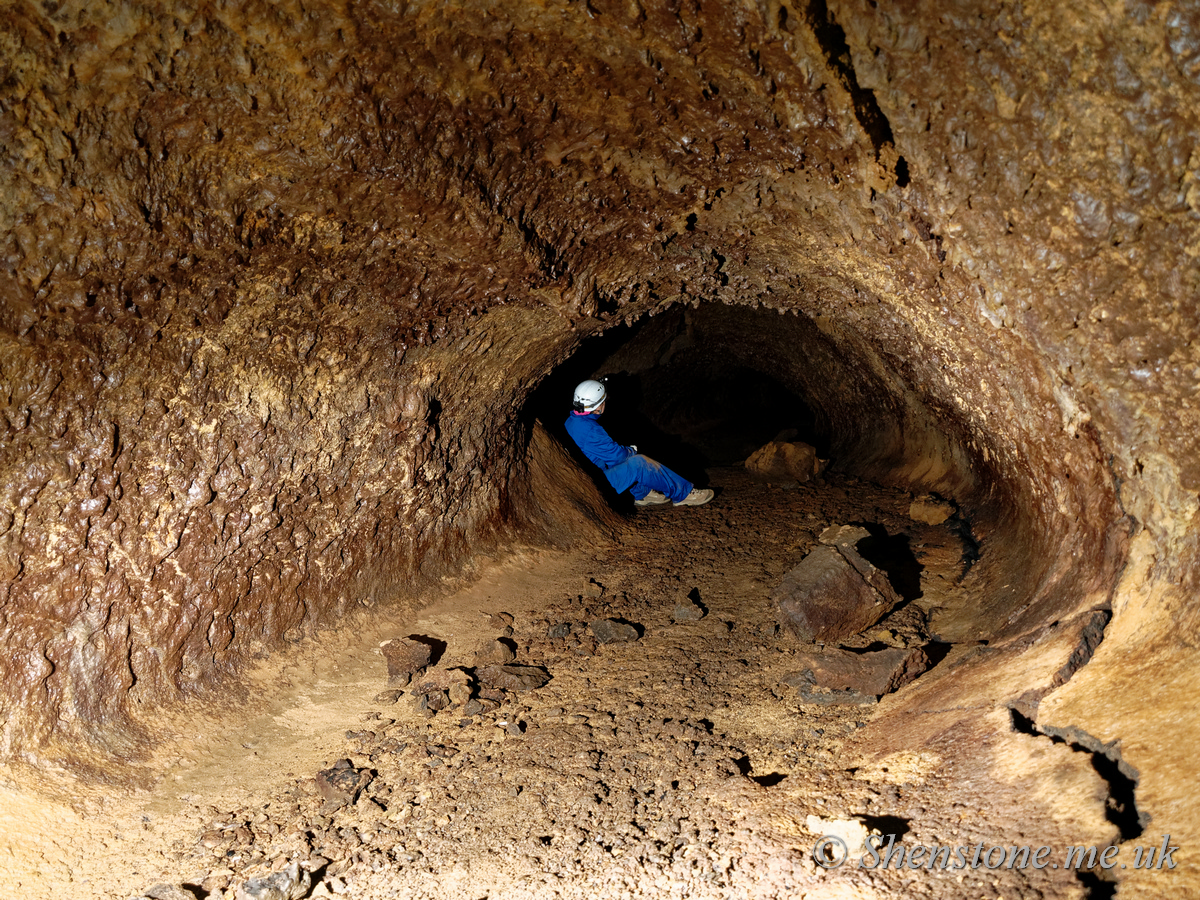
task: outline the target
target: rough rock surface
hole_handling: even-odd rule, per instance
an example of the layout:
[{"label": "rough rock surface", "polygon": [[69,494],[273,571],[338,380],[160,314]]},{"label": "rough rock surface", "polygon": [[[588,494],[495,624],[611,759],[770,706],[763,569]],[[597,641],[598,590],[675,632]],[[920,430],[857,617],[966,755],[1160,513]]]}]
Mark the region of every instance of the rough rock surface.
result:
[{"label": "rough rock surface", "polygon": [[432,658],[432,647],[427,643],[408,638],[395,638],[381,644],[380,649],[386,660],[389,686],[406,686],[412,676],[428,667]]},{"label": "rough rock surface", "polygon": [[551,676],[542,667],[523,665],[493,665],[477,670],[477,676],[480,682],[489,687],[509,691],[523,691],[534,690],[546,684]]},{"label": "rough rock surface", "polygon": [[900,600],[893,593],[886,597],[862,576],[838,547],[818,546],[786,575],[771,594],[781,622],[801,642],[835,642],[864,631],[882,619]]},{"label": "rough rock surface", "polygon": [[790,482],[804,482],[819,475],[824,469],[827,461],[818,459],[815,448],[805,443],[772,441],[762,447],[746,459],[745,465],[748,471],[761,478]]},{"label": "rough rock surface", "polygon": [[784,680],[796,687],[804,681],[819,687],[856,693],[876,697],[889,693],[913,681],[926,670],[930,662],[922,647],[908,648],[891,648],[874,651],[858,652],[836,649],[827,649],[821,652],[802,652],[793,657],[799,667],[797,673]]},{"label": "rough rock surface", "polygon": [[1200,630],[1200,407],[1200,265],[1200,12],[1186,4],[1080,2],[1036,5],[842,0],[826,3],[525,2],[396,4],[15,2],[0,17],[0,642],[0,757],[103,774],[153,751],[162,709],[233,693],[247,667],[363,610],[394,605],[510,536],[563,545],[613,524],[526,407],[568,357],[642,323],[627,352],[664,435],[723,430],[711,411],[745,404],[745,392],[722,385],[767,382],[796,400],[796,417],[841,472],[952,500],[986,552],[961,564],[980,602],[948,613],[938,631],[949,640],[989,642],[972,666],[1002,666],[1007,644],[1098,607],[1114,616],[1089,666],[1038,707],[1048,726],[1082,728],[1104,747],[1120,742],[1163,831],[1200,830],[1200,786],[1182,786],[1176,749],[1196,744],[1187,690],[1200,673],[1188,636]]},{"label": "rough rock surface", "polygon": [[931,525],[940,525],[955,514],[955,509],[952,503],[926,495],[915,499],[909,506],[909,516],[916,521]]}]

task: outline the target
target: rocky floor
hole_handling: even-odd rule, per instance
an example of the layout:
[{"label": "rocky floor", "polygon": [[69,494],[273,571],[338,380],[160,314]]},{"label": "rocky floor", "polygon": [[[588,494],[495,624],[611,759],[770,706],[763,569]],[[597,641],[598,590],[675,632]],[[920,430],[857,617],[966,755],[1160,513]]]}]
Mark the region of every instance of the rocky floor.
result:
[{"label": "rocky floor", "polygon": [[[1019,842],[1030,821],[988,821],[956,794],[954,760],[912,753],[871,769],[853,765],[854,737],[872,719],[874,706],[807,702],[785,680],[795,673],[796,640],[778,628],[768,592],[813,546],[830,523],[866,523],[892,539],[894,580],[916,597],[851,646],[928,644],[925,610],[952,602],[970,552],[955,527],[922,525],[907,517],[911,497],[846,480],[782,486],[753,481],[737,469],[710,472],[719,496],[705,508],[639,510],[619,544],[565,557],[538,555],[473,592],[446,597],[415,618],[326,647],[329,655],[346,654],[344,685],[328,694],[322,734],[306,748],[271,755],[270,735],[231,728],[225,742],[235,753],[209,762],[208,788],[197,777],[205,762],[179,762],[151,802],[142,797],[142,830],[159,832],[159,842],[117,846],[103,861],[75,868],[70,883],[97,896],[244,898],[716,897],[1083,897],[1086,886],[1075,875],[1047,870],[828,870],[814,863],[813,845],[826,828],[816,821],[857,817],[865,826],[918,843]],[[361,644],[390,636],[416,636],[432,650],[432,667],[414,679],[389,678],[384,658]],[[505,646],[523,672],[550,676],[540,688],[506,690],[479,680],[482,661],[505,662]],[[36,885],[25,878],[25,896],[38,896]],[[278,709],[264,723],[288,717]]]}]

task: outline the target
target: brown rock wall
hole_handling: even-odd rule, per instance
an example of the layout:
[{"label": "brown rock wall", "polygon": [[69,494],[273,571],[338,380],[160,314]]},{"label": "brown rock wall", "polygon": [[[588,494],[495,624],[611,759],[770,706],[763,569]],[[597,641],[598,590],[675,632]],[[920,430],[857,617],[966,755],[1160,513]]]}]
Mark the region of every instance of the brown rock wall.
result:
[{"label": "brown rock wall", "polygon": [[[519,413],[529,392],[590,335],[686,305],[708,347],[769,371],[811,401],[844,470],[953,498],[987,551],[971,574],[985,600],[960,637],[1008,638],[1109,599],[1131,529],[1151,534],[1146,577],[1195,584],[1196,246],[1194,16],[1149,5],[1037,10],[921,3],[704,4],[591,2],[586,4],[156,4],[7,4],[0,29],[0,380],[8,398],[0,462],[2,753],[49,754],[49,744],[129,753],[138,734],[133,710],[222,682],[248,660],[449,563],[507,528],[573,521],[554,505],[595,503],[548,448],[523,463],[531,431]],[[554,473],[554,494],[530,486],[528,472]],[[1195,605],[1178,604],[1172,621],[1195,625]]]}]

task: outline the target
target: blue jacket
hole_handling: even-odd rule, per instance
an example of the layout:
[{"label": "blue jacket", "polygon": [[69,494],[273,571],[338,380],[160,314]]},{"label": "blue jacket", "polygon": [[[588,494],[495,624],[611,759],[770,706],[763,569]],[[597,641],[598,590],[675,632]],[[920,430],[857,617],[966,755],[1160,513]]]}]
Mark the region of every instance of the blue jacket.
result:
[{"label": "blue jacket", "polygon": [[599,422],[600,415],[595,413],[581,414],[572,412],[568,417],[565,426],[568,433],[574,440],[587,458],[604,471],[621,464],[634,454],[634,449],[616,443]]},{"label": "blue jacket", "polygon": [[580,414],[572,412],[565,423],[566,430],[588,459],[604,471],[609,481],[618,492],[628,489],[634,478],[633,473],[625,470],[627,466],[611,472],[636,454],[633,449],[615,442],[600,423],[598,413]]}]

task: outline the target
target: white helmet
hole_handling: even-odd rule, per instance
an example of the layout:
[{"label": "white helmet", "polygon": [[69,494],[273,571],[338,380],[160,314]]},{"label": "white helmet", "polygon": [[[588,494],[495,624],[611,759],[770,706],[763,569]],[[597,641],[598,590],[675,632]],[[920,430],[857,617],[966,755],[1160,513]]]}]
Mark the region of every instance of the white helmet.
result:
[{"label": "white helmet", "polygon": [[606,390],[601,382],[594,380],[585,380],[576,387],[573,400],[573,406],[577,411],[586,412],[591,412],[598,408],[606,399]]}]

